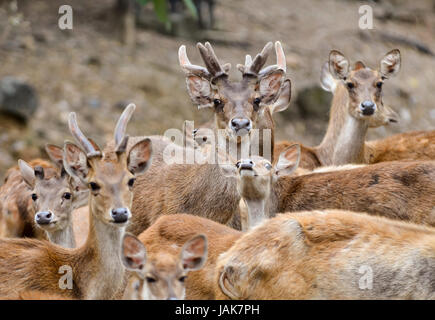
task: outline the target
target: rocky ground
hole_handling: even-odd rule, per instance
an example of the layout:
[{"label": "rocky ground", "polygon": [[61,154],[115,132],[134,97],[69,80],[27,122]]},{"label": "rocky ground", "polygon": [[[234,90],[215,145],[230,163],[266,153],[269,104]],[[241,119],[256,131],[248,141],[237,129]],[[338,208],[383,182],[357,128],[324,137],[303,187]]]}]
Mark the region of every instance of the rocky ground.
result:
[{"label": "rocky ground", "polygon": [[[161,33],[159,27],[138,28],[134,50],[123,45],[118,36],[119,17],[113,12],[114,0],[85,1],[76,0],[71,3],[75,14],[73,31],[63,31],[58,28],[58,9],[64,0],[0,1],[0,80],[10,76],[31,86],[37,95],[38,106],[34,114],[31,107],[24,112],[25,123],[0,112],[0,176],[20,158],[27,159],[43,155],[43,145],[47,142],[61,144],[69,136],[66,123],[68,111],[77,111],[82,128],[100,144],[110,136],[115,122],[125,102],[135,102],[138,108],[129,127],[130,134],[161,134],[168,128],[180,128],[186,118],[200,123],[207,121],[211,115],[207,110],[197,111],[186,94],[184,77],[178,65],[177,51],[180,44],[186,44],[189,56],[194,63],[202,62],[195,48],[196,40],[211,40],[220,59],[233,65],[243,62],[245,53],[257,54],[268,41],[282,40],[287,58],[288,74],[293,84],[292,106],[277,118],[277,139],[291,139],[314,145],[321,140],[327,124],[329,95],[318,90],[318,80],[322,63],[326,60],[331,49],[337,49],[346,54],[352,61],[363,60],[368,66],[377,67],[380,59],[387,51],[397,47],[402,51],[402,69],[398,77],[388,81],[384,88],[384,102],[394,108],[401,115],[401,123],[370,131],[369,138],[384,137],[396,132],[435,129],[435,57],[435,2],[428,0],[382,0],[371,2],[343,0],[237,0],[217,0],[216,12],[216,29],[203,32],[191,32],[185,29],[176,30],[179,37]],[[373,7],[375,16],[374,29],[362,31],[358,27],[358,7],[367,2]],[[230,74],[235,78],[240,76],[234,67]],[[145,8],[145,17],[153,15],[150,8]]]}]

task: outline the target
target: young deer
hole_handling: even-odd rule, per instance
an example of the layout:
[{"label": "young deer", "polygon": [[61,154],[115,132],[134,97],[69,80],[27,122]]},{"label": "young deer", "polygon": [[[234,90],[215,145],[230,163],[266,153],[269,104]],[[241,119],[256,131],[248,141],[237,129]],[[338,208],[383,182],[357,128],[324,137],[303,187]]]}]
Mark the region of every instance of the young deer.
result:
[{"label": "young deer", "polygon": [[[389,162],[376,164],[368,166],[340,166],[327,169],[321,168],[305,175],[295,176],[290,175],[297,169],[300,157],[299,145],[293,145],[282,152],[276,164],[272,167],[268,161],[260,157],[238,162],[239,170],[243,173],[239,183],[239,188],[248,205],[248,212],[254,224],[277,213],[331,208],[357,211],[417,223],[435,226],[435,161],[399,162]],[[227,171],[236,169],[229,167],[222,167]],[[255,172],[261,172],[264,174],[255,176]],[[293,161],[296,153],[297,159]]]},{"label": "young deer", "polygon": [[214,271],[218,257],[222,253],[228,250],[233,244],[243,233],[208,219],[188,214],[174,214],[159,217],[156,222],[138,236],[149,252],[165,252],[174,253],[175,257],[187,242],[199,233],[203,234],[207,238],[208,246],[208,257],[203,267],[199,270],[190,272],[185,282],[186,292],[186,299],[214,299]]},{"label": "young deer", "polygon": [[[207,41],[204,46],[199,42],[197,46],[207,68],[191,64],[186,53],[186,48],[183,44],[179,49],[179,57],[180,65],[186,74],[187,89],[193,103],[197,105],[199,109],[204,108],[214,108],[214,129],[223,130],[225,139],[240,142],[242,137],[250,134],[252,129],[259,129],[259,154],[266,157],[272,157],[274,148],[274,123],[272,117],[272,113],[281,111],[287,108],[288,104],[281,104],[282,108],[269,108],[277,99],[282,89],[289,93],[284,95],[290,100],[291,82],[287,80],[283,89],[286,70],[286,62],[281,43],[277,41],[275,47],[277,58],[277,64],[263,68],[273,45],[270,41],[257,56],[253,59],[247,54],[244,65],[236,65],[243,75],[242,81],[236,82],[230,82],[228,78],[228,72],[231,66],[230,64],[221,65],[211,45]],[[270,142],[270,151],[262,149],[267,146],[266,142]],[[270,137],[265,136],[265,128],[270,130]]]},{"label": "young deer", "polygon": [[[115,130],[115,150],[102,152],[94,142],[86,138],[77,125],[75,114],[70,113],[69,124],[71,133],[83,149],[67,141],[64,146],[64,165],[67,172],[78,179],[90,189],[89,204],[89,216],[90,226],[87,241],[82,247],[75,249],[66,249],[48,242],[28,239],[10,239],[0,240],[0,296],[5,296],[31,289],[78,299],[111,299],[123,284],[125,269],[120,259],[121,245],[126,225],[131,217],[130,209],[133,197],[132,188],[135,177],[147,169],[151,155],[151,143],[148,138],[136,143],[127,154],[125,150],[128,138],[125,134],[127,124],[135,107],[131,105],[125,109],[119,120]],[[60,267],[71,269],[73,289],[60,289]]]},{"label": "young deer", "polygon": [[188,274],[192,271],[200,270],[204,265],[207,259],[207,238],[203,235],[196,235],[183,244],[181,248],[176,245],[169,247],[164,247],[160,244],[153,242],[146,242],[142,243],[139,239],[126,233],[123,243],[122,252],[122,261],[127,269],[134,272],[128,281],[123,298],[126,300],[183,300],[185,297],[185,281]]},{"label": "young deer", "polygon": [[[89,194],[77,192],[72,178],[62,169],[60,174],[56,173],[47,179],[45,176],[44,169],[39,166],[33,168],[23,160],[19,160],[19,167],[24,180],[28,185],[32,191],[31,198],[32,198],[35,223],[37,227],[45,231],[47,238],[52,242],[66,248],[74,248],[76,245],[73,229],[72,214],[73,209],[80,207],[88,200]],[[58,148],[55,146],[47,146],[47,148]],[[62,149],[60,149],[60,156],[62,157]]]},{"label": "young deer", "polygon": [[[382,102],[382,88],[384,80],[396,75],[400,69],[401,59],[399,50],[395,49],[387,53],[381,60],[379,71],[368,68],[360,61],[356,62],[353,70],[349,70],[349,62],[345,56],[336,50],[330,51],[329,62],[322,67],[321,84],[325,90],[333,92],[333,97],[330,114],[330,118],[327,131],[320,145],[312,148],[304,146],[300,147],[302,151],[301,167],[311,169],[320,166],[341,165],[351,163],[369,163],[365,142],[366,134],[369,127],[378,127],[393,122],[397,122],[398,115]],[[278,154],[293,142],[278,142],[274,153]]]},{"label": "young deer", "polygon": [[233,246],[219,257],[215,275],[215,289],[217,299],[435,299],[435,229],[352,212],[333,210],[281,214],[253,229],[236,241]]},{"label": "young deer", "polygon": [[[41,239],[46,239],[45,234],[41,229],[37,228],[34,222],[34,212],[31,197],[31,191],[22,176],[19,167],[15,166],[7,171],[4,184],[0,188],[0,237],[35,237]],[[42,167],[46,172],[47,179],[56,173],[53,164],[41,159],[35,159],[29,162],[30,167]]]}]

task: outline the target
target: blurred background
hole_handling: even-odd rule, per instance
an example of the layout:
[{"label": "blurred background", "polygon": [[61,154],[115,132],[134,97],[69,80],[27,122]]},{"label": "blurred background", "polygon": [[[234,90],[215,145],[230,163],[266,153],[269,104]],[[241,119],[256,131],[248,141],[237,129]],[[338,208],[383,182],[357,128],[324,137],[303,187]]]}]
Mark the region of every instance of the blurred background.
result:
[{"label": "blurred background", "polygon": [[[203,64],[195,45],[197,41],[211,41],[221,62],[232,62],[231,78],[236,79],[242,77],[235,67],[236,63],[243,63],[245,54],[256,55],[268,41],[281,40],[287,59],[287,75],[292,81],[292,102],[288,110],[276,116],[278,139],[292,139],[310,145],[319,144],[326,129],[331,95],[319,88],[320,69],[331,49],[338,49],[353,62],[361,59],[368,67],[377,68],[384,54],[395,47],[402,51],[402,69],[397,77],[388,80],[384,87],[384,101],[400,114],[401,122],[386,127],[370,130],[369,139],[384,137],[398,132],[435,129],[435,0],[389,0],[367,1],[337,0],[170,0],[76,0],[67,2],[55,0],[0,0],[0,176],[20,158],[27,160],[45,155],[43,147],[46,142],[62,145],[65,139],[71,139],[67,129],[67,116],[70,111],[76,111],[81,128],[99,144],[111,137],[116,120],[126,103],[133,102],[138,106],[128,129],[130,135],[163,134],[167,128],[181,128],[184,120],[194,120],[197,126],[213,117],[209,110],[198,110],[192,104],[186,92],[184,75],[179,66],[177,52],[180,45],[185,44],[192,63]],[[368,3],[374,11],[374,30],[360,30],[358,7]],[[60,30],[58,26],[59,7],[64,4],[72,5],[73,12],[73,30]],[[276,58],[272,55],[268,63],[274,63]]]}]

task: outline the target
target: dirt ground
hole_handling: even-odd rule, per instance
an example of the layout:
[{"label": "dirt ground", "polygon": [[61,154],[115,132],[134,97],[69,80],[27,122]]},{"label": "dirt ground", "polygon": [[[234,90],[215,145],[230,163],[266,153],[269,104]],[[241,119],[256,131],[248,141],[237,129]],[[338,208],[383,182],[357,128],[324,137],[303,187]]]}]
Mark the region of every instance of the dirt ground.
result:
[{"label": "dirt ground", "polygon": [[[0,77],[13,76],[35,86],[39,97],[39,108],[25,127],[0,114],[0,176],[21,157],[26,160],[43,155],[44,143],[62,144],[65,139],[71,139],[67,129],[67,113],[76,110],[81,127],[100,144],[109,137],[124,102],[134,102],[138,107],[128,130],[131,135],[162,134],[169,128],[181,128],[184,119],[194,120],[199,124],[208,120],[212,114],[205,110],[198,111],[191,103],[186,91],[184,76],[178,64],[177,51],[180,44],[185,44],[191,61],[198,64],[202,63],[195,46],[197,40],[209,39],[221,61],[232,63],[231,77],[241,77],[234,66],[244,61],[245,54],[256,55],[268,41],[282,41],[287,58],[288,76],[293,82],[292,104],[288,110],[277,116],[277,139],[293,139],[311,145],[319,143],[328,124],[322,119],[303,117],[295,102],[302,89],[317,85],[322,64],[326,60],[331,49],[339,49],[353,62],[361,60],[374,69],[384,54],[395,47],[402,51],[402,69],[397,77],[389,80],[384,87],[384,103],[393,107],[401,116],[401,123],[370,131],[369,138],[384,137],[398,132],[435,129],[435,57],[409,43],[398,41],[397,37],[424,45],[429,50],[435,53],[435,0],[396,0],[369,2],[345,0],[217,0],[216,12],[217,29],[201,34],[197,39],[176,37],[163,34],[153,29],[137,29],[135,50],[131,51],[120,42],[117,33],[117,17],[113,13],[114,0],[89,1],[85,0],[70,1],[74,11],[74,26],[72,31],[63,31],[58,28],[58,8],[66,1],[54,0],[18,1],[18,11],[10,12],[10,1],[0,1]],[[367,3],[373,7],[375,17],[373,30],[360,30],[358,26],[358,7]],[[269,62],[274,63],[273,55]]]}]

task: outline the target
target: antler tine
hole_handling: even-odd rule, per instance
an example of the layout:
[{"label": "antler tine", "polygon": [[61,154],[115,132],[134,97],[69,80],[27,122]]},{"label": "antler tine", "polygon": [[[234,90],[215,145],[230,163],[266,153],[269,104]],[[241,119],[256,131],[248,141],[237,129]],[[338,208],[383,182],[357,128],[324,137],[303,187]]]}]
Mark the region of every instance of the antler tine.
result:
[{"label": "antler tine", "polygon": [[199,49],[201,56],[204,62],[209,73],[211,74],[213,79],[215,79],[224,75],[227,75],[226,71],[224,70],[220,64],[218,59],[210,43],[206,42],[204,46],[200,43],[197,44],[197,48]]},{"label": "antler tine", "polygon": [[247,73],[255,75],[258,75],[259,72],[266,62],[273,45],[272,42],[268,42],[260,53],[256,55],[256,56],[252,62],[249,69],[248,68]]},{"label": "antler tine", "polygon": [[270,73],[271,72],[279,70],[283,71],[283,73],[286,73],[286,61],[284,52],[281,43],[277,40],[275,44],[275,49],[277,58],[277,62],[275,65],[271,65],[266,67],[259,72],[259,76],[263,76]]},{"label": "antler tine", "polygon": [[192,74],[200,76],[206,78],[211,78],[211,74],[207,71],[207,69],[201,66],[196,65],[192,65],[187,56],[186,48],[185,45],[180,46],[178,53],[180,65],[184,72],[188,74]]},{"label": "antler tine", "polygon": [[83,148],[87,154],[88,157],[99,156],[101,155],[101,152],[97,151],[94,147],[93,145],[86,137],[82,132],[78,126],[77,122],[76,113],[72,111],[69,115],[68,124],[69,122],[69,129],[72,135],[75,139]]},{"label": "antler tine", "polygon": [[114,133],[114,137],[116,148],[118,148],[123,141],[126,131],[127,125],[132,115],[136,108],[135,104],[131,103],[125,108],[118,121],[115,128]]}]

